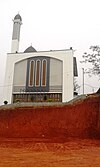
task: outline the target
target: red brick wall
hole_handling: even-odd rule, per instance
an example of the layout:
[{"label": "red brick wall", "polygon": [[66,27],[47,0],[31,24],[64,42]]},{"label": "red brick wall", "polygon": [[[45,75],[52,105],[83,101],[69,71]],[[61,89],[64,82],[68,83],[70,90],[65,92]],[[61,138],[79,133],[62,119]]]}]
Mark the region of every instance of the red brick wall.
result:
[{"label": "red brick wall", "polygon": [[21,107],[9,109],[1,109],[0,112],[0,137],[42,137],[46,138],[57,137],[81,137],[79,138],[86,137],[100,137],[100,110],[99,97],[89,97],[82,101],[77,102],[70,105],[56,106],[33,107]]}]

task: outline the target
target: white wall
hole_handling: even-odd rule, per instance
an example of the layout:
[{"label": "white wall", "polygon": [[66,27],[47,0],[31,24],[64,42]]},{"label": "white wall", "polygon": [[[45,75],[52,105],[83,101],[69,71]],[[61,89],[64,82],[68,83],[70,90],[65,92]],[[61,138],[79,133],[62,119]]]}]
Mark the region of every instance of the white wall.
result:
[{"label": "white wall", "polygon": [[21,88],[22,89],[25,89],[26,84],[26,80],[27,66],[27,59],[24,60],[17,63],[15,63],[14,72],[14,73],[13,88],[14,86],[13,91],[13,92],[17,92],[15,91],[19,92]]},{"label": "white wall", "polygon": [[5,85],[3,101],[6,100],[10,103],[12,102],[13,83],[14,72],[14,68],[15,64],[16,63],[27,58],[33,57],[36,56],[48,56],[53,58],[60,59],[63,63],[63,73],[62,75],[63,79],[63,83],[62,98],[63,102],[69,101],[69,100],[73,99],[73,50],[61,50],[59,51],[51,51],[39,52],[25,53],[9,54],[8,55],[6,68],[5,81]]},{"label": "white wall", "polygon": [[63,74],[62,76],[63,72],[63,62],[62,61],[57,59],[51,58],[50,61],[50,69],[49,84],[49,91],[54,92],[54,91],[59,92],[63,93],[62,92],[62,88],[63,80]]}]

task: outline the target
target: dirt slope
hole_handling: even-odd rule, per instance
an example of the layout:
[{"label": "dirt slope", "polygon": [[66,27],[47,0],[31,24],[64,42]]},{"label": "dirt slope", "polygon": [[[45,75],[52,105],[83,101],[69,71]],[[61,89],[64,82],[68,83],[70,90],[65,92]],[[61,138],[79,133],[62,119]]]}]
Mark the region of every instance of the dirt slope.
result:
[{"label": "dirt slope", "polygon": [[0,137],[18,137],[41,138],[45,139],[49,138],[55,138],[53,137],[60,138],[76,137],[81,138],[99,138],[100,136],[100,96],[96,95],[91,95],[81,100],[79,99],[75,101],[70,104],[48,105],[36,106],[32,105],[32,106],[18,104],[15,106],[5,107],[1,107],[0,110]]}]

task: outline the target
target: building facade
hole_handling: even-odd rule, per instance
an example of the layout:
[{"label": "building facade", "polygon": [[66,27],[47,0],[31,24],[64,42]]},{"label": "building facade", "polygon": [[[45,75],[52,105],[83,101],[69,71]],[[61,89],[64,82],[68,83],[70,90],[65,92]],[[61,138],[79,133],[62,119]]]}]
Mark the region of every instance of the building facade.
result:
[{"label": "building facade", "polygon": [[11,53],[8,53],[7,58],[6,70],[5,77],[4,96],[3,101],[7,100],[9,104],[10,103],[13,103],[18,101],[23,102],[42,102],[46,101],[57,102],[64,102],[69,101],[73,99],[74,91],[74,76],[77,76],[77,68],[76,59],[74,56],[73,58],[74,52],[72,48],[64,50],[59,50],[41,51],[37,51],[31,46],[26,49],[23,53],[20,53],[18,49],[19,48],[20,32],[20,27],[22,23],[22,19],[20,15],[19,14],[15,16],[14,21],[12,39],[12,44]]}]

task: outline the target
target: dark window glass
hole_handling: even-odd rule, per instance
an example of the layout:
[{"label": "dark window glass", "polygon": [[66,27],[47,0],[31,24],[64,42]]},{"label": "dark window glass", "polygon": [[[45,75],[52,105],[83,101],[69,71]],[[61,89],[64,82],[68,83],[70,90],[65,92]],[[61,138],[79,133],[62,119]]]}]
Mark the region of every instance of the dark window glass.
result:
[{"label": "dark window glass", "polygon": [[42,86],[46,86],[46,62],[47,64],[46,60],[43,60],[42,63]]},{"label": "dark window glass", "polygon": [[40,60],[37,60],[36,63],[36,86],[40,86]]},{"label": "dark window glass", "polygon": [[34,84],[34,61],[31,61],[30,64],[30,68],[29,81],[29,86],[33,86]]}]

